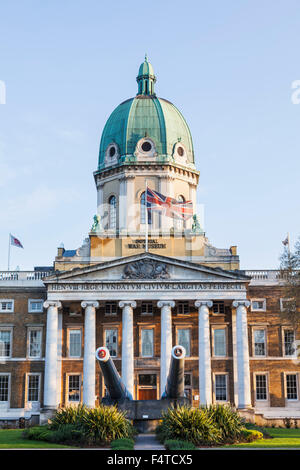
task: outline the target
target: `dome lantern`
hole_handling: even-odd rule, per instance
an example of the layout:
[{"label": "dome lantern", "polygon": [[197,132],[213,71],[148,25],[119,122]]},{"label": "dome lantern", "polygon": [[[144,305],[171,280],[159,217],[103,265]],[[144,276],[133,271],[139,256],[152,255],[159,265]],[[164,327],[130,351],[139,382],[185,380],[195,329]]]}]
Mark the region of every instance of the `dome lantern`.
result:
[{"label": "dome lantern", "polygon": [[154,90],[154,85],[156,81],[156,77],[155,77],[153,68],[150,62],[148,62],[147,54],[146,53],[144,62],[141,64],[137,78],[138,86],[138,91],[137,95],[151,95],[151,96],[155,95]]}]

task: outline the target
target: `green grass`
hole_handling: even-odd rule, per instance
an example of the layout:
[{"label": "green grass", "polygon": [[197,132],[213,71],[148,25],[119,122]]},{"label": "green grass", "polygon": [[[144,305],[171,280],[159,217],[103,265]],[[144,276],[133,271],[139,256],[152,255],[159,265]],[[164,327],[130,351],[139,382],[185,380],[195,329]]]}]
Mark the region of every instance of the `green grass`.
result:
[{"label": "green grass", "polygon": [[240,447],[247,448],[300,448],[300,429],[273,428],[266,428],[266,430],[273,439],[263,439],[248,443],[229,445],[223,447],[230,448],[242,448]]},{"label": "green grass", "polygon": [[22,437],[23,429],[5,429],[7,430],[2,429],[0,432],[0,449],[21,448],[66,448],[71,446],[68,446],[39,441],[33,441]]}]

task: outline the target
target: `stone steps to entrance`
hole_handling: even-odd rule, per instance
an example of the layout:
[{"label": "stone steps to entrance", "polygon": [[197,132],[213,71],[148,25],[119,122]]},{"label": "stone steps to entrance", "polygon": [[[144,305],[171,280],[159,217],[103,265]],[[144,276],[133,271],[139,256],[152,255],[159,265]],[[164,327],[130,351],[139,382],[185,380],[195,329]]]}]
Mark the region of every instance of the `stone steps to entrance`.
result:
[{"label": "stone steps to entrance", "polygon": [[164,445],[160,444],[155,435],[155,434],[146,433],[144,434],[138,434],[137,438],[136,439],[134,449],[137,450],[165,450]]}]

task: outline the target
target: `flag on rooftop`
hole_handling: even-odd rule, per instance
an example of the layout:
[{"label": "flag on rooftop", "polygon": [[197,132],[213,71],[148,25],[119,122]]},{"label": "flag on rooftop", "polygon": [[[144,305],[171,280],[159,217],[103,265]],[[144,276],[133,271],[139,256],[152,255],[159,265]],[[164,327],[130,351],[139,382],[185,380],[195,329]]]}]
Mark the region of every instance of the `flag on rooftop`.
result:
[{"label": "flag on rooftop", "polygon": [[19,248],[24,248],[21,242],[15,237],[11,234],[10,235],[10,243],[12,246],[21,247]]},{"label": "flag on rooftop", "polygon": [[147,187],[147,192],[146,205],[148,210],[158,211],[165,216],[182,220],[187,220],[193,216],[193,206],[192,201],[179,201],[174,198],[163,195],[158,192],[151,189]]}]

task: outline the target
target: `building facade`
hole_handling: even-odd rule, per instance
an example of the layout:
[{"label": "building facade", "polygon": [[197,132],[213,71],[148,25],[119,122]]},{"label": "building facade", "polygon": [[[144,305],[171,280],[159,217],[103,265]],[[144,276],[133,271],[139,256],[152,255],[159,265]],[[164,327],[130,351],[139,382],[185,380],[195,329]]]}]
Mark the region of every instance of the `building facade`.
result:
[{"label": "building facade", "polygon": [[[211,245],[201,226],[201,217],[197,216],[196,191],[200,176],[195,164],[192,138],[184,117],[173,104],[155,95],[155,74],[146,57],[139,70],[137,96],[121,103],[110,116],[102,133],[97,170],[93,172],[97,191],[97,213],[88,236],[81,247],[75,250],[59,249],[52,268],[30,272],[0,272],[0,422],[29,418],[42,422],[55,408],[80,403],[92,407],[100,403],[106,392],[102,376],[95,359],[95,351],[100,346],[107,346],[126,386],[136,400],[159,399],[164,391],[169,368],[172,346],[179,343],[186,348],[185,373],[185,391],[193,407],[213,403],[230,403],[257,422],[272,422],[288,417],[300,420],[300,366],[294,349],[300,333],[280,320],[280,310],[284,308],[284,283],[277,271],[240,271],[236,245],[224,250]],[[172,214],[170,198],[193,204],[194,217],[183,221]],[[161,211],[147,211],[145,194],[146,187],[168,197],[161,200]]]}]

